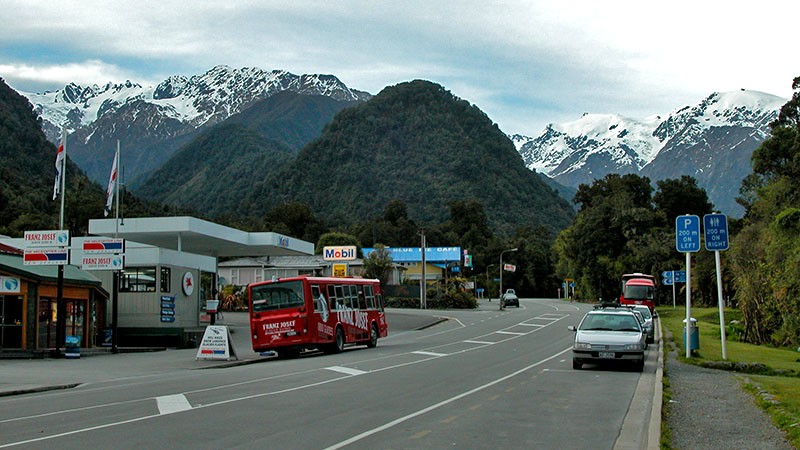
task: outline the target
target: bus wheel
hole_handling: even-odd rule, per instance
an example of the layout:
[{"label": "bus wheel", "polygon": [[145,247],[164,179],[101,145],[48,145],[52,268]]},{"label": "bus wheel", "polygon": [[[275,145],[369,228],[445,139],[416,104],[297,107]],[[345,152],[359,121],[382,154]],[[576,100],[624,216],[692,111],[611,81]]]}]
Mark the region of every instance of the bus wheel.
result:
[{"label": "bus wheel", "polygon": [[337,327],[335,335],[335,340],[331,348],[331,353],[340,353],[344,350],[345,340],[345,336],[343,331],[341,327]]},{"label": "bus wheel", "polygon": [[367,347],[370,348],[375,348],[377,345],[378,340],[379,336],[379,332],[376,324],[373,323],[371,327],[370,338],[368,342],[367,343]]}]

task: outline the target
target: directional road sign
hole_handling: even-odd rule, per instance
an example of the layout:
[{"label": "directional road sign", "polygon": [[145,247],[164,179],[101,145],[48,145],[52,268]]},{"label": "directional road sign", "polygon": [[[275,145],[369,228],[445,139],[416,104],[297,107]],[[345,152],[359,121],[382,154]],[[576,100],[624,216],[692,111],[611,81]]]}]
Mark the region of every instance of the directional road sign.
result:
[{"label": "directional road sign", "polygon": [[703,219],[704,219],[705,246],[707,251],[721,251],[728,250],[729,246],[727,218],[725,214],[705,214]]},{"label": "directional road sign", "polygon": [[685,215],[676,217],[676,249],[680,252],[696,252],[700,250],[700,224],[699,217],[695,215]]}]

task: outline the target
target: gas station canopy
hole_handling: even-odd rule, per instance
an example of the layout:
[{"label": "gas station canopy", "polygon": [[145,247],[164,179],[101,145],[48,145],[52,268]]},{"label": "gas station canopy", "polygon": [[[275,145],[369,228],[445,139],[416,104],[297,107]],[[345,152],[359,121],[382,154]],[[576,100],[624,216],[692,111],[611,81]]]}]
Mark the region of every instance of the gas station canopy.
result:
[{"label": "gas station canopy", "polygon": [[248,232],[192,217],[170,217],[107,219],[95,219],[89,221],[89,234],[97,236],[113,237],[177,251],[216,257],[241,256],[271,256],[314,255],[313,243],[271,232]]}]

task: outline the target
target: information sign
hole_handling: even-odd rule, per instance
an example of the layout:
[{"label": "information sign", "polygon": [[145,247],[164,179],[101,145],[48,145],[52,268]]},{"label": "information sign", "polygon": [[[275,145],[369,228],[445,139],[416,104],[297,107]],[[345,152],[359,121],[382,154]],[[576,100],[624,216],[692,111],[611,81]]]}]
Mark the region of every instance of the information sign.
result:
[{"label": "information sign", "polygon": [[24,241],[27,247],[66,247],[69,243],[69,230],[41,230],[39,231],[24,231]]},{"label": "information sign", "polygon": [[700,250],[700,224],[699,217],[695,215],[685,215],[676,217],[676,247],[677,251],[685,253],[690,252],[696,252]]},{"label": "information sign", "polygon": [[124,268],[124,259],[123,255],[86,255],[82,257],[81,264],[82,270],[120,270]]},{"label": "information sign", "polygon": [[727,216],[723,214],[705,214],[704,219],[705,249],[709,251],[723,251],[728,250],[729,246]]},{"label": "information sign", "polygon": [[225,359],[223,360],[237,359],[235,351],[233,348],[230,332],[227,326],[208,325],[206,329],[196,355],[196,359]]}]

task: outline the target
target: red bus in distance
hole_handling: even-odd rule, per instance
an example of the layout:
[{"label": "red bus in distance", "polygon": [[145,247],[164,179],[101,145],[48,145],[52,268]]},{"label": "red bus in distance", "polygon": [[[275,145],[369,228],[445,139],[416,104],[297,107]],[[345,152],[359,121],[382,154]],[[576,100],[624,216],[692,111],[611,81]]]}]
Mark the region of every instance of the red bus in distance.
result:
[{"label": "red bus in distance", "polygon": [[622,286],[620,300],[620,305],[646,305],[650,310],[654,314],[655,304],[655,277],[651,275],[640,273],[633,273],[622,275]]},{"label": "red bus in distance", "polygon": [[376,279],[317,277],[300,276],[250,284],[248,288],[248,297],[252,346],[255,352],[277,351],[280,357],[297,356],[303,349],[319,349],[329,353],[341,353],[346,344],[362,344],[371,348],[376,346],[379,338],[388,336],[388,327],[386,319],[380,282]]}]

